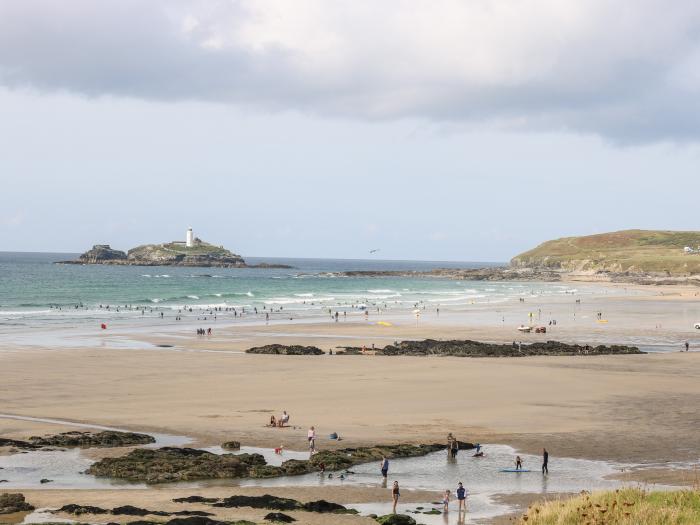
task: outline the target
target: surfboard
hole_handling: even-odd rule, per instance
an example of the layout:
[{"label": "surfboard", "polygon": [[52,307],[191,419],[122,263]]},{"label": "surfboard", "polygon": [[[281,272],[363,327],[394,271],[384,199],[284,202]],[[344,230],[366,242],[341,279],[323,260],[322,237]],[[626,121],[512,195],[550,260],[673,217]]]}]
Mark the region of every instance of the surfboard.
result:
[{"label": "surfboard", "polygon": [[531,472],[530,470],[526,469],[517,469],[511,468],[509,469],[501,469],[500,472],[509,473],[516,473]]}]

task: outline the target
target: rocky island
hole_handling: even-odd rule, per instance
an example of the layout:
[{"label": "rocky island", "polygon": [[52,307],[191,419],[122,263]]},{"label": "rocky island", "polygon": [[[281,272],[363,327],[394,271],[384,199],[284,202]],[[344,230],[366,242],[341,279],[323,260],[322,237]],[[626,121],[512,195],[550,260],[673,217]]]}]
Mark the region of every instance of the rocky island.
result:
[{"label": "rocky island", "polygon": [[256,265],[248,265],[242,257],[221,246],[211,244],[193,236],[191,227],[187,232],[186,241],[173,241],[168,243],[140,245],[125,252],[113,249],[109,244],[99,244],[80,255],[77,260],[65,261],[59,261],[58,264],[78,264],[83,265],[92,264],[115,265],[150,266],[216,267],[223,268],[292,268],[287,265],[263,263]]}]

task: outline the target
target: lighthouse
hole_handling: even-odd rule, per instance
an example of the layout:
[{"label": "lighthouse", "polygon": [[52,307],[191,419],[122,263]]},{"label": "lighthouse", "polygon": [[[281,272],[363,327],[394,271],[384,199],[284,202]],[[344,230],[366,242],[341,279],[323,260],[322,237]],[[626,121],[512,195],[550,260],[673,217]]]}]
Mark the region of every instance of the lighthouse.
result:
[{"label": "lighthouse", "polygon": [[191,227],[189,227],[186,233],[186,247],[190,248],[193,247],[194,243],[193,231]]}]

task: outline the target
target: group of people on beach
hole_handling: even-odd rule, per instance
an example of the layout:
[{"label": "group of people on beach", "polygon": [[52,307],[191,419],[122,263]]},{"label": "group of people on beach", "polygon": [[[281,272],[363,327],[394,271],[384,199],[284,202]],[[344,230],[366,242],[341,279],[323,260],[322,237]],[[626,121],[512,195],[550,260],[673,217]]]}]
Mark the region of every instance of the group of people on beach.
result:
[{"label": "group of people on beach", "polygon": [[280,428],[288,426],[290,418],[290,416],[285,409],[281,415],[278,419],[273,415],[270,416],[269,427],[278,427]]},{"label": "group of people on beach", "polygon": [[202,328],[198,328],[195,333],[199,336],[203,336],[206,335],[210,336],[212,335],[212,331],[211,327],[210,327],[206,329]]}]

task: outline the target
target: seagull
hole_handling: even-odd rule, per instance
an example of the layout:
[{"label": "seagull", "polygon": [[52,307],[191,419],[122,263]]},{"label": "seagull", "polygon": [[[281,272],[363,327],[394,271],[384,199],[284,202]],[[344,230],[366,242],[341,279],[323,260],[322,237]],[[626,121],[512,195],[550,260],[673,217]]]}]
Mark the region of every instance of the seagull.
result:
[{"label": "seagull", "polygon": [[373,254],[381,250],[379,249],[372,249],[368,252],[371,254]]}]

